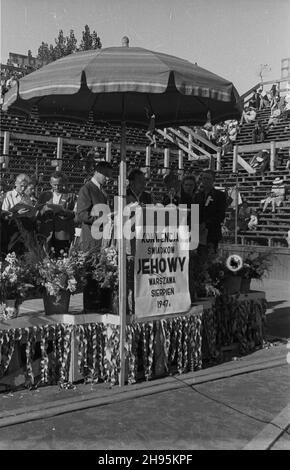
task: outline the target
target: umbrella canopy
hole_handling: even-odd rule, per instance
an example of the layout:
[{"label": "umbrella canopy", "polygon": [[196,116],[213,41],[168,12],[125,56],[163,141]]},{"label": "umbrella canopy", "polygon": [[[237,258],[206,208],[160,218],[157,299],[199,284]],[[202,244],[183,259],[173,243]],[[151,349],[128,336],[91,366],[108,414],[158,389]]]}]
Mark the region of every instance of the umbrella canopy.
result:
[{"label": "umbrella canopy", "polygon": [[240,98],[232,83],[188,61],[169,55],[140,48],[118,47],[111,47],[104,49],[75,53],[58,60],[22,78],[5,96],[2,110],[15,109],[29,112],[36,105],[41,116],[62,117],[85,120],[92,111],[96,120],[104,120],[118,123],[122,118],[129,125],[148,126],[148,113],[155,113],[156,128],[177,125],[201,125],[205,123],[209,110],[212,124],[227,119],[238,119],[241,114]]}]

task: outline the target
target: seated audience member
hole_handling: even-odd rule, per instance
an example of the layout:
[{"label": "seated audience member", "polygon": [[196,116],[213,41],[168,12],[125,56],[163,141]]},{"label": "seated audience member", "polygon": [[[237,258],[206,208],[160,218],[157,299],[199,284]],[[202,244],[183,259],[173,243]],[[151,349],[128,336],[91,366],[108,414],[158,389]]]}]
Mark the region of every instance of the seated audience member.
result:
[{"label": "seated audience member", "polygon": [[132,202],[137,202],[142,205],[152,204],[152,199],[151,194],[145,191],[146,181],[144,173],[139,169],[133,169],[130,173],[128,177],[129,182],[129,186],[127,190],[127,196],[126,200],[127,204],[134,203]]},{"label": "seated audience member", "polygon": [[238,211],[238,221],[239,229],[242,231],[244,231],[248,229],[248,224],[250,220],[251,212],[250,208],[248,207],[248,203],[245,201],[244,201]]},{"label": "seated audience member", "polygon": [[258,171],[262,173],[268,169],[270,161],[270,153],[266,150],[261,150],[263,151],[259,151],[256,155],[254,155],[250,162],[251,167]]},{"label": "seated audience member", "polygon": [[272,206],[272,212],[275,212],[277,206],[279,207],[283,201],[285,197],[285,188],[284,181],[278,177],[274,179],[273,184],[271,188],[271,192],[268,194],[266,198],[260,201],[260,204],[263,205],[263,211],[264,213],[267,208],[270,203]]},{"label": "seated audience member", "polygon": [[74,239],[74,219],[75,215],[74,210],[76,199],[75,195],[66,191],[67,182],[66,177],[62,172],[56,171],[51,176],[50,180],[51,190],[42,192],[39,197],[38,201],[38,205],[43,206],[40,210],[39,221],[39,232],[45,239],[49,247],[53,247],[57,255],[59,254],[61,250],[68,251],[71,243]]},{"label": "seated audience member", "polygon": [[258,216],[257,212],[255,212],[252,208],[251,211],[250,219],[248,223],[248,229],[252,231],[256,230],[257,229],[258,221]]},{"label": "seated audience member", "polygon": [[271,114],[269,118],[268,122],[265,129],[266,129],[266,132],[269,132],[274,126],[278,124],[281,118],[281,109],[277,108],[275,108]]},{"label": "seated audience member", "polygon": [[252,143],[254,144],[258,142],[264,142],[266,135],[266,133],[263,124],[260,122],[256,122],[254,128],[252,132]]},{"label": "seated audience member", "polygon": [[217,250],[218,244],[222,237],[221,225],[225,218],[226,204],[226,197],[225,193],[214,188],[215,173],[210,170],[205,170],[201,176],[201,185],[195,197],[195,201],[199,206],[200,222],[200,226],[204,226],[207,231],[206,244],[206,252],[210,249]]},{"label": "seated audience member", "polygon": [[166,188],[167,194],[166,193],[163,199],[163,205],[173,204],[175,205],[179,205],[180,201],[181,191],[181,185],[177,175],[175,173],[171,172],[166,175],[165,175],[163,180]]},{"label": "seated audience member", "polygon": [[243,111],[242,116],[240,122],[240,126],[243,122],[247,123],[250,123],[255,121],[257,113],[255,109],[254,108],[249,106],[246,110]]},{"label": "seated audience member", "polygon": [[255,91],[249,102],[249,106],[252,107],[257,110],[260,108],[260,93],[259,95],[258,91]]},{"label": "seated audience member", "polygon": [[232,122],[232,123],[229,124],[228,131],[229,138],[230,142],[234,143],[235,142],[238,134],[238,125]]},{"label": "seated audience member", "polygon": [[260,95],[260,105],[259,110],[261,110],[265,109],[270,106],[270,102],[268,98],[267,92],[262,89]]}]

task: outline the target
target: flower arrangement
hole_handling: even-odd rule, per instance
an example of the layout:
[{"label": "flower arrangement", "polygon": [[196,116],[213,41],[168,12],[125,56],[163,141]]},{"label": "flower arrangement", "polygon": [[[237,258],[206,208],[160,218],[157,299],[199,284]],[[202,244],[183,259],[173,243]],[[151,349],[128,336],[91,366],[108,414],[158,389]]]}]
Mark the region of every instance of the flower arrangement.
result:
[{"label": "flower arrangement", "polygon": [[23,256],[25,261],[27,273],[27,277],[34,285],[55,298],[55,301],[58,302],[63,292],[75,293],[82,283],[84,278],[85,270],[85,263],[86,257],[85,253],[72,247],[67,254],[63,249],[58,256],[53,247],[49,249],[46,243],[38,233],[32,236],[20,227],[20,231],[27,251]]},{"label": "flower arrangement", "polygon": [[15,252],[6,254],[4,261],[0,261],[0,318],[5,320],[18,316],[19,306],[26,296],[29,289],[34,287],[32,284],[27,282],[26,277],[27,268],[22,259],[16,256]]},{"label": "flower arrangement", "polygon": [[209,272],[209,268],[211,261],[210,256],[205,259],[199,256],[197,252],[192,252],[190,256],[189,269],[189,286],[191,298],[193,302],[196,298],[207,297],[216,297],[220,295],[220,292],[216,285],[215,286]]},{"label": "flower arrangement", "polygon": [[246,279],[261,279],[266,276],[267,276],[270,271],[270,268],[272,264],[271,257],[271,252],[264,253],[254,252],[250,252],[244,257],[242,270],[241,271],[241,276]]},{"label": "flower arrangement", "polygon": [[21,258],[16,256],[15,251],[6,255],[4,262],[0,261],[0,270],[1,274],[0,277],[1,281],[0,286],[0,299],[2,302],[8,299],[12,299],[16,300],[20,303],[25,296],[28,290],[34,286],[30,283],[27,283],[26,278],[26,274],[27,268],[25,264]]},{"label": "flower arrangement", "polygon": [[36,264],[37,275],[36,284],[43,286],[49,295],[56,297],[56,301],[60,298],[61,291],[67,291],[73,294],[77,291],[77,288],[82,281],[85,260],[85,256],[83,252],[74,250],[68,253],[62,252],[60,256],[56,257],[53,248],[52,251]]},{"label": "flower arrangement", "polygon": [[113,247],[107,247],[102,250],[100,255],[95,258],[92,264],[92,276],[99,284],[101,288],[109,288],[116,292],[118,291],[119,282],[118,269],[118,255],[117,250]]}]

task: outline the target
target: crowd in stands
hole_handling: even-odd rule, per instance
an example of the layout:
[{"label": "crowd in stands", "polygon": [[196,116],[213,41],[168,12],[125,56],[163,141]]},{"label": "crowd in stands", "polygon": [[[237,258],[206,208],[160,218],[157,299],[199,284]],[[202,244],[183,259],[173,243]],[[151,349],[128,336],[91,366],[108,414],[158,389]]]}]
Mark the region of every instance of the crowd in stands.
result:
[{"label": "crowd in stands", "polygon": [[[255,91],[243,111],[240,121],[234,120],[230,120],[213,126],[209,121],[202,128],[194,128],[195,132],[215,145],[222,148],[222,155],[231,152],[236,141],[242,125],[244,124],[255,123],[252,135],[252,144],[263,142],[272,128],[278,123],[290,117],[290,82],[287,86],[287,91],[286,95],[281,97],[276,84],[273,85],[269,91],[265,91],[262,86]],[[265,109],[270,109],[270,118],[265,126],[261,120],[257,120],[257,112]],[[286,125],[285,130],[289,129]]]},{"label": "crowd in stands", "polygon": [[13,85],[17,83],[18,80],[32,71],[31,67],[23,66],[25,67],[2,67],[1,65],[1,103],[2,105],[4,95]]}]

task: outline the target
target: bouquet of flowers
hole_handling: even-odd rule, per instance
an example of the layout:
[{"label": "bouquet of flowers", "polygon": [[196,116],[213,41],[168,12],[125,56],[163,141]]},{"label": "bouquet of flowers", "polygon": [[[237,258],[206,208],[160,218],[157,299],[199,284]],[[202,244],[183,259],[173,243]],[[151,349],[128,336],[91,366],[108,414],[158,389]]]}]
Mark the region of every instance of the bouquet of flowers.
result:
[{"label": "bouquet of flowers", "polygon": [[118,270],[118,255],[117,250],[113,247],[109,247],[103,249],[101,253],[94,261],[92,268],[92,275],[93,279],[97,280],[101,288],[111,288],[114,292],[118,290],[119,283]]},{"label": "bouquet of flowers", "polygon": [[2,302],[8,299],[13,300],[11,299],[17,300],[19,304],[24,298],[26,294],[28,289],[33,288],[33,286],[31,283],[27,283],[26,276],[27,268],[22,259],[16,256],[15,252],[11,252],[13,253],[8,253],[4,261],[5,262],[0,261],[0,277],[1,281],[0,286],[0,299]]},{"label": "bouquet of flowers", "polygon": [[241,276],[241,272],[243,265],[243,260],[240,256],[236,254],[228,255],[219,255],[213,256],[209,263],[208,269],[209,275],[212,280],[213,285],[217,288],[220,289],[223,284],[225,280],[231,276],[236,275]]},{"label": "bouquet of flowers", "polygon": [[43,287],[49,295],[54,296],[57,302],[62,291],[68,291],[73,294],[77,291],[77,289],[83,280],[85,260],[85,256],[83,252],[74,250],[69,252],[68,254],[64,252],[58,257],[56,257],[53,249],[51,249],[50,253],[46,253],[44,257],[36,263],[34,271],[36,284]]},{"label": "bouquet of flowers", "polygon": [[246,279],[261,279],[269,273],[272,262],[271,261],[271,252],[264,253],[254,252],[250,252],[244,257],[242,270],[241,271],[241,276]]},{"label": "bouquet of flowers", "polygon": [[216,297],[220,295],[220,291],[214,283],[210,275],[209,270],[210,262],[210,258],[204,259],[199,256],[196,251],[190,254],[189,271],[189,284],[191,299],[193,302],[196,298],[207,297]]}]

